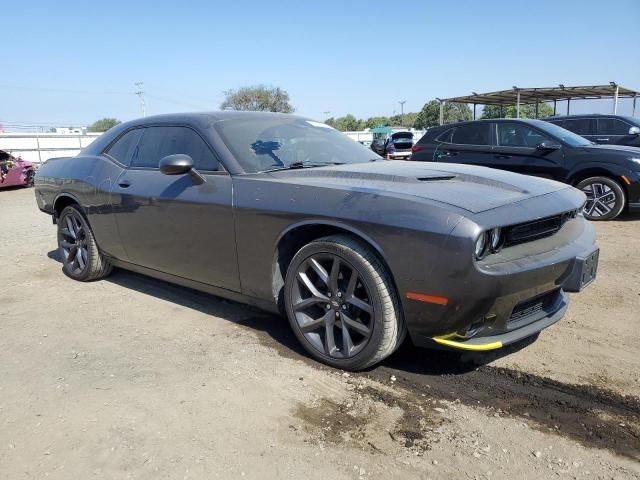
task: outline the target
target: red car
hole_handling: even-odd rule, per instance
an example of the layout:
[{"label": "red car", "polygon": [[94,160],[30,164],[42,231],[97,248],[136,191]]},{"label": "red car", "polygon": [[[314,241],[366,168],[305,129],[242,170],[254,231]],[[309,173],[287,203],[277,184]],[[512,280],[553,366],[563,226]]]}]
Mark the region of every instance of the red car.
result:
[{"label": "red car", "polygon": [[0,150],[0,188],[20,186],[32,187],[36,169],[34,164],[19,158],[14,157],[10,154],[4,151]]}]

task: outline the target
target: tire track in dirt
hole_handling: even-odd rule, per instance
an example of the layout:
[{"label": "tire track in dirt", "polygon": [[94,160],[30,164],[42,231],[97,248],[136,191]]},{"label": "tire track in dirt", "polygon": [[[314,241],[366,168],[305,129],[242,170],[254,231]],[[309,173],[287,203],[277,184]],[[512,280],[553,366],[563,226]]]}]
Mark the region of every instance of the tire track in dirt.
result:
[{"label": "tire track in dirt", "polygon": [[[394,385],[405,391],[405,399],[409,396],[417,398],[424,394],[428,398],[462,403],[470,407],[486,409],[491,414],[522,419],[531,426],[540,430],[569,438],[585,446],[611,450],[617,454],[640,460],[640,398],[622,395],[606,389],[588,385],[567,384],[545,377],[510,369],[476,364],[496,358],[488,355],[461,355],[449,352],[421,349],[406,344],[389,359],[365,372],[350,374],[355,378],[362,376],[387,384],[392,375],[396,378]],[[305,356],[284,318],[259,316],[240,323],[259,331],[258,340],[264,345],[274,348],[284,357],[302,359],[317,368],[328,369]],[[535,340],[530,340],[505,351],[506,354]]]}]

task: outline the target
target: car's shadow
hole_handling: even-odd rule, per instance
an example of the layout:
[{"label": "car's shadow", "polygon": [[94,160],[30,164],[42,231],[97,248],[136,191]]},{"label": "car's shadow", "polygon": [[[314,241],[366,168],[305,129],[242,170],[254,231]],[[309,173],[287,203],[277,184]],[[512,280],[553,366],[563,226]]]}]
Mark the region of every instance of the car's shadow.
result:
[{"label": "car's shadow", "polygon": [[[281,356],[304,360],[315,366],[321,365],[310,359],[294,335],[286,318],[246,305],[128,271],[120,269],[114,269],[113,273],[104,280],[125,288],[142,293],[249,328],[257,332],[259,341],[264,345],[275,348]],[[421,375],[448,375],[463,374],[523,348],[535,341],[534,337],[492,352],[468,352],[462,353],[415,347],[408,338],[394,354],[379,365]],[[58,250],[52,250],[47,254],[50,259],[61,262]],[[379,366],[374,366],[369,370],[375,370]]]}]

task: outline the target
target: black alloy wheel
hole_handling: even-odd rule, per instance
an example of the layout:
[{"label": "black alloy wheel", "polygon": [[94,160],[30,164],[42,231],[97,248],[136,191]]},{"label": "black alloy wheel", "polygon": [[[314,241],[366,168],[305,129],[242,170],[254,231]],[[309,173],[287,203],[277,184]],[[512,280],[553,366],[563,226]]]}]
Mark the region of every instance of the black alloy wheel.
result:
[{"label": "black alloy wheel", "polygon": [[625,204],[625,193],[621,186],[615,181],[607,177],[591,177],[580,182],[577,186],[586,196],[587,200],[583,209],[583,213],[586,218],[593,221],[610,220],[618,216],[624,208]]},{"label": "black alloy wheel", "polygon": [[395,290],[386,269],[367,246],[355,239],[345,235],[337,235],[316,240],[305,246],[296,254],[288,269],[285,286],[285,302],[288,318],[296,335],[306,350],[315,358],[330,365],[351,370],[361,369],[376,363],[392,353],[404,338],[405,331]]},{"label": "black alloy wheel", "polygon": [[75,204],[64,208],[57,221],[58,229],[58,244],[65,274],[73,279],[81,281],[88,281],[100,279],[108,275],[112,268],[108,260],[102,256],[98,249],[89,224],[82,212]]}]

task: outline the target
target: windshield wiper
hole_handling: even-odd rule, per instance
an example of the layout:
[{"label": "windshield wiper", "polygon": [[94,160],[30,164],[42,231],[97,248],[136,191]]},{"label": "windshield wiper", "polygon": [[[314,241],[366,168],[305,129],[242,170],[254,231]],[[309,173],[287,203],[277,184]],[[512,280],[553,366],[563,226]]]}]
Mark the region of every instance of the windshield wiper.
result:
[{"label": "windshield wiper", "polygon": [[338,162],[324,162],[320,163],[302,162],[293,162],[291,164],[271,169],[261,171],[260,173],[265,173],[277,171],[298,169],[319,167],[333,165],[341,165],[344,163]]}]

